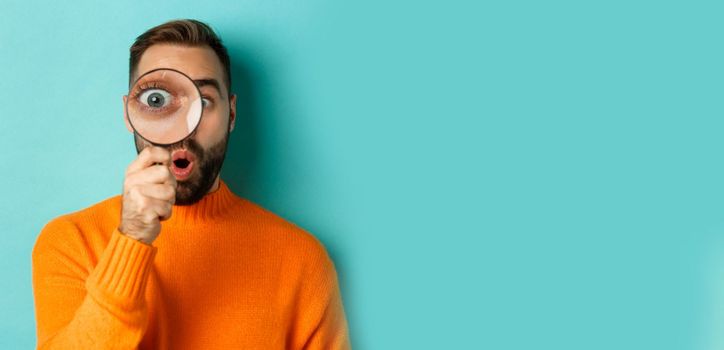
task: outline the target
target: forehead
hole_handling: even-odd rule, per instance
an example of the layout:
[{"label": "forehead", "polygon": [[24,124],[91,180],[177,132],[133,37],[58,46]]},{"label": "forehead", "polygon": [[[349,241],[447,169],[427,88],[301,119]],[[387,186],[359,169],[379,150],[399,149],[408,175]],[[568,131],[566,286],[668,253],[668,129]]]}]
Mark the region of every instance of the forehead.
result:
[{"label": "forehead", "polygon": [[222,64],[214,51],[209,46],[193,47],[170,44],[155,44],[146,49],[139,61],[134,79],[144,73],[157,68],[170,68],[178,70],[186,74],[193,79],[217,79],[221,85],[225,84]]}]

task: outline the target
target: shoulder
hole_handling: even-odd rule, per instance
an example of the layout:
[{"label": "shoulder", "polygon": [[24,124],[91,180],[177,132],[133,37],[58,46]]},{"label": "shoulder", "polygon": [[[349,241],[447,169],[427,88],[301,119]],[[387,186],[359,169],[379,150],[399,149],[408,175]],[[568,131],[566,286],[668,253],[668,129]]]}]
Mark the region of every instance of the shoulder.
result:
[{"label": "shoulder", "polygon": [[33,246],[33,256],[50,249],[54,251],[77,250],[82,247],[89,248],[104,240],[106,233],[109,237],[113,226],[120,220],[121,196],[116,195],[81,209],[54,217],[43,226]]},{"label": "shoulder", "polygon": [[338,281],[336,265],[330,256],[326,247],[316,235],[292,221],[274,213],[258,204],[245,200],[246,214],[262,222],[257,237],[261,236],[257,242],[263,242],[264,248],[255,250],[265,255],[261,258],[274,262],[274,273],[284,280],[285,290],[302,305],[309,310],[317,310],[325,306],[329,296],[338,289]]},{"label": "shoulder", "polygon": [[277,248],[280,254],[284,254],[285,259],[289,259],[306,264],[317,264],[324,263],[330,260],[326,247],[318,237],[313,233],[294,222],[275,213],[263,206],[248,199],[243,199],[243,205],[249,218],[254,221],[259,228],[260,234],[264,236],[265,240],[273,243]]}]

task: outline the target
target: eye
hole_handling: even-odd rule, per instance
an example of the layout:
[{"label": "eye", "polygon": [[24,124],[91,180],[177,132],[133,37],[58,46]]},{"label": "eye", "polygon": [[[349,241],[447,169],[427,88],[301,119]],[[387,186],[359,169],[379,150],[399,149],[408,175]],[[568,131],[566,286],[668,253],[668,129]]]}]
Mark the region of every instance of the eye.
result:
[{"label": "eye", "polygon": [[210,98],[204,97],[202,99],[202,105],[205,109],[208,105],[210,105],[212,101]]},{"label": "eye", "polygon": [[162,108],[170,104],[172,98],[171,94],[164,90],[156,88],[157,89],[149,89],[142,92],[139,97],[139,101],[145,105],[154,108]]}]

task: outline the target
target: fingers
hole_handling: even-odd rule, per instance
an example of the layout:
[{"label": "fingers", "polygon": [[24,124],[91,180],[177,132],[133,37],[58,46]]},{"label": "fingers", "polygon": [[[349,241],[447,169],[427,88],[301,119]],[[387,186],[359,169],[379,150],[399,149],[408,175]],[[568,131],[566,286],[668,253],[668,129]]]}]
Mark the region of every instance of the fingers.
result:
[{"label": "fingers", "polygon": [[154,185],[137,186],[130,189],[127,195],[130,204],[125,208],[128,212],[128,216],[136,219],[147,225],[153,224],[156,219],[167,220],[171,215],[173,202],[175,201],[175,193],[169,196],[169,186],[160,184]]},{"label": "fingers", "polygon": [[128,167],[126,171],[126,176],[149,167],[157,163],[167,167],[170,166],[171,160],[171,155],[169,151],[163,148],[155,146],[150,146],[143,149],[136,159]]},{"label": "fingers", "polygon": [[177,182],[170,169],[171,161],[171,155],[167,150],[159,147],[152,146],[143,149],[136,159],[128,166],[124,180],[123,201],[119,230],[125,234],[148,243],[152,243],[160,233],[160,221],[168,220],[171,216],[172,208],[175,201]]},{"label": "fingers", "polygon": [[170,186],[174,189],[178,188],[177,187],[177,181],[175,176],[171,173],[170,168],[166,167],[165,169],[168,170],[168,176],[164,181],[163,183]]},{"label": "fingers", "polygon": [[152,199],[154,209],[158,219],[162,221],[168,220],[171,216],[172,212],[172,203],[168,201],[164,200]]},{"label": "fingers", "polygon": [[176,193],[175,188],[168,184],[164,183],[165,184],[149,184],[143,185],[138,187],[141,194],[158,200],[170,202],[175,204],[175,195]]},{"label": "fingers", "polygon": [[125,185],[127,189],[138,184],[166,184],[172,186],[175,190],[177,182],[170,169],[170,168],[164,165],[153,165],[144,169],[138,170],[128,175],[125,180]]}]

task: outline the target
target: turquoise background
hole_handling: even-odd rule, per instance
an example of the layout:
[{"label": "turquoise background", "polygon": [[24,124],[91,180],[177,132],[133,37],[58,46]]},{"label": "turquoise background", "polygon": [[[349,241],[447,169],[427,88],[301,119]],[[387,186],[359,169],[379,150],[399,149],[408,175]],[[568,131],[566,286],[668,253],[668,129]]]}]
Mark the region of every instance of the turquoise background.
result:
[{"label": "turquoise background", "polygon": [[0,240],[0,349],[31,348],[35,345],[30,252],[41,227],[53,217],[88,206],[120,192],[124,168],[136,157],[131,137],[123,125],[121,97],[126,90],[128,49],[135,37],[148,28],[170,19],[192,17],[208,22],[218,31],[232,53],[234,89],[239,95],[239,118],[222,175],[234,190],[311,231],[326,245],[337,266],[353,344],[355,349],[711,349],[724,347],[724,185],[722,3],[714,1],[509,1],[505,2],[337,1],[179,1],[51,2],[3,0],[0,9]]}]

